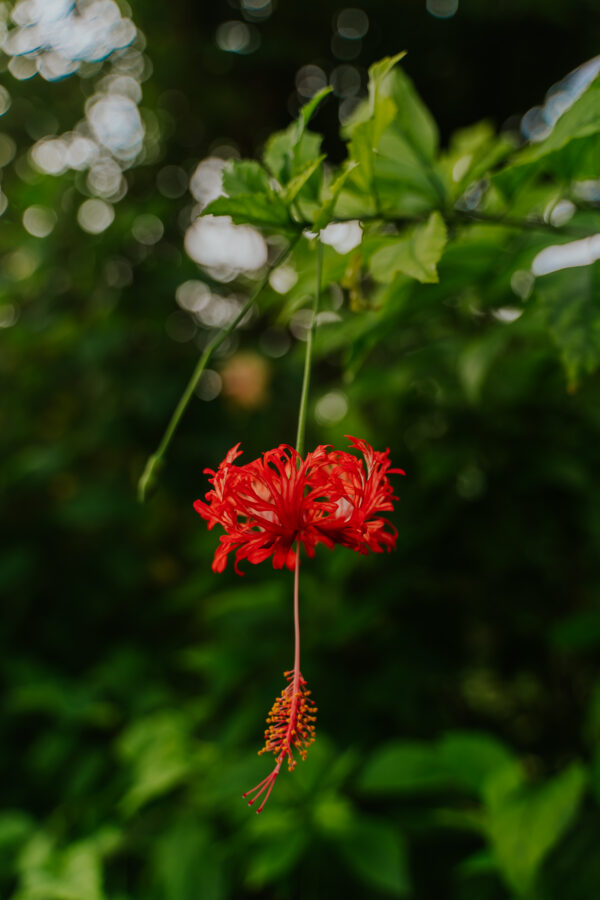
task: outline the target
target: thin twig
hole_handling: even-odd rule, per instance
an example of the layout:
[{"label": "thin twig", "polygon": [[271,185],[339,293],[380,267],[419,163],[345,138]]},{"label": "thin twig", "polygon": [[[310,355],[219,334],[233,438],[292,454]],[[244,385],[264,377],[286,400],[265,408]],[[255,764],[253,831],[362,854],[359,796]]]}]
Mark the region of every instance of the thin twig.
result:
[{"label": "thin twig", "polygon": [[197,385],[200,378],[213,354],[246,316],[266,286],[272,272],[285,261],[297,243],[301,235],[300,230],[290,242],[286,249],[267,270],[253,292],[247,300],[236,317],[213,338],[204,350],[171,417],[156,451],[148,459],[142,475],[138,483],[138,497],[140,502],[144,502],[147,492],[152,486],[170,443]]}]

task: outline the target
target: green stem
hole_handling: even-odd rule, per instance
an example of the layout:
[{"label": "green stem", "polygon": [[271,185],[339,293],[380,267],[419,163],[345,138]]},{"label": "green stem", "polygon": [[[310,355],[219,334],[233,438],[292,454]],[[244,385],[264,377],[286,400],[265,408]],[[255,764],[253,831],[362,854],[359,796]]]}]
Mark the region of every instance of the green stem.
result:
[{"label": "green stem", "polygon": [[144,502],[148,491],[153,485],[173,436],[186,409],[201,376],[209,362],[212,355],[245,317],[252,307],[265,287],[272,272],[285,261],[292,251],[301,236],[301,230],[292,239],[286,249],[266,271],[264,275],[235,318],[210,341],[204,350],[171,417],[156,451],[148,458],[143,473],[138,482],[138,497],[140,502]]},{"label": "green stem", "polygon": [[320,301],[322,269],[323,246],[318,235],[317,238],[317,254],[316,277],[316,285],[313,303],[311,324],[307,335],[303,378],[299,410],[296,443],[296,449],[299,454],[303,454],[306,423],[308,394],[309,392],[313,342],[316,325],[316,319]]},{"label": "green stem", "polygon": [[[489,214],[463,210],[452,210],[443,214],[447,222],[458,224],[477,223],[500,226],[525,231],[541,231],[551,234],[585,238],[597,233],[581,227],[567,225],[555,225],[540,219],[518,219],[502,214]],[[401,227],[423,224],[427,221],[427,215],[401,217],[387,216],[383,213],[379,214],[348,218],[336,216],[331,219],[337,223],[349,221],[358,221],[362,223],[391,224]],[[309,220],[296,223],[301,227],[309,229],[314,226]]]},{"label": "green stem", "polygon": [[568,225],[554,225],[541,219],[518,219],[502,214],[487,214],[482,212],[461,210],[454,210],[449,218],[459,221],[495,225],[527,231],[541,231],[558,235],[564,235],[576,237],[585,237],[590,236],[590,230]]}]

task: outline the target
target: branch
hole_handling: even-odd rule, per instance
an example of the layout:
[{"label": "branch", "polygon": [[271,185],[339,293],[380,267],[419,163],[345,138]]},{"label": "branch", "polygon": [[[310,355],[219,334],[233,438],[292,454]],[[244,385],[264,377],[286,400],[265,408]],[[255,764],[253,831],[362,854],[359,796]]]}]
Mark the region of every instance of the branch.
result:
[{"label": "branch", "polygon": [[203,352],[183,393],[172,415],[157,449],[148,459],[143,472],[138,482],[138,500],[143,503],[149,490],[153,486],[159,470],[163,463],[165,454],[202,374],[215,351],[246,316],[266,286],[271,273],[282,264],[292,251],[301,236],[299,231],[290,242],[286,250],[269,266],[264,275],[236,317],[211,340]]}]

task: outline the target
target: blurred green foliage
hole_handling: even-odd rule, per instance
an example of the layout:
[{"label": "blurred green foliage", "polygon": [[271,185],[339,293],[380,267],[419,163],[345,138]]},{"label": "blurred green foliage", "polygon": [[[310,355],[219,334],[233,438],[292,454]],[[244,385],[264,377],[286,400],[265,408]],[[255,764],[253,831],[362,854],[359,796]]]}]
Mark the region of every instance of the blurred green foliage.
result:
[{"label": "blurred green foliage", "polygon": [[[319,706],[318,737],[305,763],[281,777],[262,817],[252,815],[240,797],[269,767],[257,754],[266,714],[291,658],[291,580],[267,565],[217,577],[209,568],[215,540],[190,506],[207,489],[203,467],[212,466],[241,438],[247,459],[294,435],[304,346],[288,326],[309,304],[315,278],[314,244],[302,238],[291,259],[296,283],[263,293],[259,313],[212,364],[224,375],[224,396],[210,403],[195,397],[172,446],[156,493],[144,507],[136,502],[135,483],[211,330],[187,316],[189,340],[172,339],[175,289],[188,279],[203,280],[217,295],[228,290],[182,251],[194,198],[158,191],[168,164],[190,175],[208,146],[197,147],[183,102],[191,78],[159,11],[138,5],[157,71],[144,85],[145,151],[125,173],[128,189],[110,226],[94,236],[78,228],[77,211],[90,190],[81,171],[46,175],[32,164],[30,145],[52,132],[74,127],[103,67],[54,84],[2,75],[13,104],[0,121],[16,152],[3,169],[1,320],[3,541],[0,547],[0,587],[3,597],[1,760],[0,891],[11,900],[221,900],[228,898],[413,897],[417,900],[593,900],[600,892],[600,685],[596,655],[600,644],[599,336],[598,263],[532,276],[532,262],[542,250],[600,232],[598,80],[592,83],[544,140],[522,147],[514,129],[498,134],[488,122],[463,129],[446,141],[406,75],[375,67],[370,101],[345,124],[340,142],[356,167],[323,168],[319,138],[294,126],[267,141],[264,161],[284,190],[279,202],[257,163],[231,163],[221,212],[241,194],[237,215],[280,235],[308,219],[321,228],[335,215],[365,221],[361,245],[344,253],[324,247],[325,315],[318,330],[308,442],[345,446],[344,433],[361,434],[407,470],[394,520],[400,533],[396,554],[366,558],[324,551],[302,569],[303,668]],[[260,363],[265,385],[249,404],[227,386],[226,367],[244,355]],[[23,214],[34,205],[54,211],[57,225],[42,239],[23,227]],[[165,235],[151,245],[137,239],[142,214],[160,218]],[[265,352],[266,336],[293,341],[281,357]],[[344,400],[342,417],[326,415],[330,395]],[[241,274],[234,289],[245,296],[256,282]],[[220,76],[223,107],[236,73]],[[217,134],[223,108],[204,127]],[[559,15],[560,4],[544,4],[547,16]],[[318,126],[334,107],[325,98]],[[181,155],[181,132],[194,148]]]}]

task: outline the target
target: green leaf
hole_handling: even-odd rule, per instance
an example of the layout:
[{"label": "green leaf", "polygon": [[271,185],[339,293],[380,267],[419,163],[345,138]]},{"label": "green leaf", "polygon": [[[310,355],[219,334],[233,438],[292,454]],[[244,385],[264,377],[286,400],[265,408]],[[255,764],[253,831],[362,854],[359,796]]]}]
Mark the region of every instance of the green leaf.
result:
[{"label": "green leaf", "polygon": [[388,96],[384,96],[381,90],[382,85],[385,79],[400,60],[406,55],[406,50],[391,57],[387,57],[373,64],[369,69],[369,96],[371,115],[373,147],[377,145],[383,131],[392,119],[397,110],[395,104]]},{"label": "green leaf", "polygon": [[37,832],[26,845],[19,859],[20,880],[18,892],[14,895],[14,900],[73,900],[104,900],[105,896],[102,886],[102,868],[101,864],[102,850],[93,839],[76,842],[63,849],[57,849],[52,839],[43,832]]},{"label": "green leaf", "polygon": [[568,652],[574,652],[597,651],[600,647],[600,610],[592,609],[579,612],[558,621],[550,629],[550,640],[555,647]]},{"label": "green leaf", "polygon": [[355,162],[355,170],[352,180],[360,191],[370,194],[373,190],[373,131],[371,122],[367,121],[357,125],[353,132],[348,151],[350,159]]},{"label": "green leaf", "polygon": [[515,758],[503,744],[491,735],[477,732],[458,732],[448,732],[437,744],[412,741],[391,742],[379,750],[364,769],[359,782],[359,788],[366,793],[405,793],[445,789],[457,784],[476,793],[481,793],[490,780],[508,765],[515,763]]},{"label": "green leaf", "polygon": [[219,197],[206,206],[202,215],[229,216],[237,224],[249,224],[259,227],[281,231],[290,231],[294,229],[285,206],[277,196],[258,195],[242,195],[234,197]]},{"label": "green leaf", "polygon": [[456,731],[445,734],[439,745],[440,759],[460,784],[479,794],[486,783],[498,770],[515,761],[514,756],[508,748],[493,736],[482,732],[462,732]]},{"label": "green leaf", "polygon": [[362,879],[366,885],[394,896],[406,896],[410,891],[410,879],[408,869],[405,844],[402,835],[389,823],[383,820],[363,817],[354,822],[351,830],[340,835],[336,841],[336,846],[350,869]]},{"label": "green leaf", "polygon": [[313,820],[317,830],[325,836],[337,839],[338,835],[346,834],[356,823],[358,812],[346,798],[332,791],[321,792],[321,796],[314,802],[313,813]]},{"label": "green leaf", "polygon": [[218,197],[204,208],[202,215],[228,215],[236,224],[249,224],[268,229],[279,231],[291,230],[290,218],[285,202],[271,188],[269,174],[258,162],[246,160],[228,163],[223,175],[223,187],[227,195]]},{"label": "green leaf", "polygon": [[437,153],[439,142],[439,135],[436,123],[430,112],[421,99],[408,75],[401,69],[395,69],[390,79],[390,96],[396,106],[396,114],[394,122],[394,129],[399,131],[420,157],[432,162]]},{"label": "green leaf", "polygon": [[386,77],[405,53],[400,53],[393,57],[387,57],[371,66],[369,70],[369,101],[359,112],[357,118],[348,125],[346,132],[351,137],[348,150],[349,158],[359,165],[360,169],[354,174],[353,181],[359,189],[369,194],[374,193],[374,161],[373,157],[385,128],[391,123],[396,112],[395,103],[381,89]]},{"label": "green leaf", "polygon": [[461,875],[469,876],[497,872],[497,866],[496,861],[491,851],[487,849],[483,849],[472,854],[459,864],[458,869]]},{"label": "green leaf", "polygon": [[416,195],[421,198],[419,210],[444,205],[446,189],[435,159],[438,149],[439,138],[435,124],[429,112],[419,97],[407,75],[400,69],[395,69],[390,75],[381,91],[393,103],[394,117],[382,134],[378,144],[375,164],[375,188],[379,197],[385,199],[385,203],[381,202],[382,209],[399,214],[410,214],[411,203],[403,195]]},{"label": "green leaf", "polygon": [[308,125],[321,101],[332,92],[332,88],[329,86],[322,89],[313,96],[301,109],[297,122],[302,124],[302,130]]},{"label": "green leaf", "polygon": [[497,136],[492,125],[486,120],[464,129],[460,129],[452,135],[449,149],[440,162],[441,167],[444,172],[449,195],[454,199],[462,195],[469,184],[488,175],[491,170],[514,150],[514,142],[504,136]]},{"label": "green leaf", "polygon": [[246,881],[248,886],[254,889],[258,889],[277,880],[295,866],[307,847],[308,835],[300,829],[290,830],[285,829],[281,832],[271,834],[268,841],[265,841],[256,847],[252,854],[251,859],[246,875]]},{"label": "green leaf", "polygon": [[223,172],[223,187],[228,197],[236,197],[243,195],[264,194],[268,195],[272,193],[268,173],[258,162],[250,160],[232,160],[225,168]]},{"label": "green leaf", "polygon": [[535,293],[545,313],[548,328],[560,352],[570,387],[576,387],[582,376],[594,372],[600,365],[600,262],[537,277]]},{"label": "green leaf", "polygon": [[348,162],[338,177],[325,189],[321,207],[314,218],[314,226],[316,231],[319,231],[328,225],[332,218],[337,200],[348,177],[358,165],[356,162]]},{"label": "green leaf", "polygon": [[344,134],[350,138],[348,156],[361,166],[350,180],[340,199],[340,207],[348,217],[377,213],[402,216],[417,215],[443,203],[445,196],[444,184],[434,161],[438,145],[438,135],[433,119],[415,91],[410,80],[402,71],[393,67],[404,54],[375,63],[370,70],[369,97],[344,129]]},{"label": "green leaf", "polygon": [[447,240],[447,230],[442,216],[437,212],[433,212],[426,224],[417,226],[405,236],[390,240],[385,246],[375,252],[370,262],[370,271],[378,281],[389,282],[400,272],[423,283],[433,283],[439,281],[436,266],[440,259]]},{"label": "green leaf", "polygon": [[281,185],[286,186],[295,176],[299,174],[320,155],[321,136],[307,130],[308,123],[321,100],[330,92],[331,88],[325,88],[313,97],[301,110],[297,119],[284,131],[273,134],[266,143],[263,158],[264,163]]},{"label": "green leaf", "polygon": [[189,722],[183,715],[173,712],[165,712],[155,714],[132,724],[120,738],[119,749],[121,756],[130,763],[133,771],[130,785],[122,801],[122,806],[126,813],[132,814],[149,801],[168,792],[183,781],[191,770],[192,756],[189,734]]},{"label": "green leaf", "polygon": [[178,820],[161,835],[155,846],[152,862],[160,889],[160,896],[167,900],[187,900],[194,897],[200,897],[204,900],[220,900],[225,894],[223,873],[218,851],[205,825],[198,822],[191,817]]},{"label": "green leaf", "polygon": [[16,810],[5,809],[0,814],[0,849],[3,854],[13,850],[29,835],[33,828],[33,821],[28,814],[21,810],[15,809]]},{"label": "green leaf", "polygon": [[494,183],[509,196],[521,188],[530,178],[546,171],[554,171],[559,177],[571,179],[590,179],[600,176],[600,75],[590,85],[571,107],[562,114],[545,140],[527,146],[514,157],[511,163],[494,177]]},{"label": "green leaf", "polygon": [[358,787],[363,793],[409,793],[436,790],[447,787],[450,781],[448,771],[441,762],[435,745],[417,741],[396,741],[385,745],[377,751],[367,764],[360,777]]},{"label": "green leaf", "polygon": [[519,162],[531,162],[563,148],[572,141],[594,135],[600,132],[600,76],[598,76],[572,106],[561,115],[548,137],[542,141],[526,148],[519,156]]},{"label": "green leaf", "polygon": [[307,131],[302,134],[301,138],[297,140],[295,122],[287,130],[273,135],[267,142],[263,156],[265,164],[282,186],[284,186],[307,165],[319,156],[322,139],[320,135]]},{"label": "green leaf", "polygon": [[513,791],[507,794],[502,801],[494,803],[488,810],[487,829],[494,848],[499,867],[508,885],[519,894],[525,895],[532,889],[539,869],[545,857],[565,833],[573,821],[583,795],[586,779],[586,774],[581,764],[575,763],[559,775],[538,788]]},{"label": "green leaf", "polygon": [[523,768],[519,762],[514,762],[492,773],[483,786],[482,792],[486,808],[492,810],[500,808],[506,803],[507,799],[516,794],[525,784],[525,777]]},{"label": "green leaf", "polygon": [[296,198],[303,188],[325,159],[325,155],[320,155],[315,159],[308,163],[300,173],[292,178],[287,184],[282,195],[286,204],[291,204]]},{"label": "green leaf", "polygon": [[[287,323],[291,315],[299,308],[306,305],[313,293],[316,275],[316,266],[317,256],[315,243],[303,238],[295,247],[292,261],[294,268],[298,274],[297,281],[286,294],[286,303],[281,307],[281,298],[279,294],[273,294],[278,310],[278,319],[280,323]],[[348,265],[348,255],[338,254],[331,246],[323,245],[322,280],[324,285],[339,283],[343,277]],[[318,328],[317,334],[323,329]]]},{"label": "green leaf", "polygon": [[374,106],[376,105],[377,95],[383,81],[402,58],[406,55],[406,51],[402,51],[391,57],[385,57],[369,66],[369,96],[371,104],[371,114],[375,112]]}]

